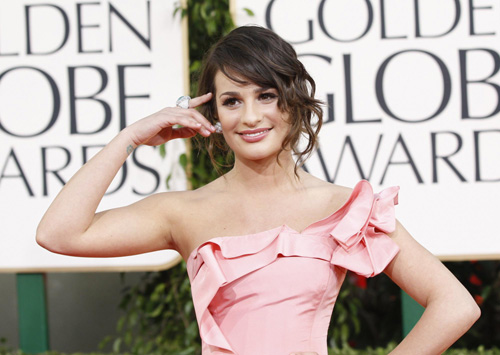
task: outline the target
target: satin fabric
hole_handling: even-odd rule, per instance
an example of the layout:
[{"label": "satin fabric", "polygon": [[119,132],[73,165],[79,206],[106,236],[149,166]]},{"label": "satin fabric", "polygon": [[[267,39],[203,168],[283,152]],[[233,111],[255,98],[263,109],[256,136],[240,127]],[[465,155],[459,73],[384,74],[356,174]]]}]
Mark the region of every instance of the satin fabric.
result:
[{"label": "satin fabric", "polygon": [[321,355],[328,355],[326,338],[332,311],[347,269],[368,278],[382,272],[400,249],[387,234],[395,230],[394,206],[397,202],[399,187],[390,187],[375,195],[369,182],[363,179],[354,188],[347,202],[333,214],[310,225],[300,232],[285,225],[251,235],[212,238],[194,249],[187,261],[188,274],[191,282],[193,299],[202,341],[203,355],[221,354],[254,355],[276,355],[302,351],[314,351]]}]

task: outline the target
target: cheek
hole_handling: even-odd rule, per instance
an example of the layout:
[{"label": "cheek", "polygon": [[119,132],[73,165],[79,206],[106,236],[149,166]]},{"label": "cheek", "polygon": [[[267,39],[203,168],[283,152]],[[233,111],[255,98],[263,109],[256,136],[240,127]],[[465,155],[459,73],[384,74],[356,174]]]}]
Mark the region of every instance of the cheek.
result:
[{"label": "cheek", "polygon": [[272,118],[274,121],[286,123],[288,118],[288,113],[281,111],[278,107],[276,103],[275,105],[271,105],[267,106],[264,107],[263,112],[266,116]]},{"label": "cheek", "polygon": [[238,124],[238,115],[236,111],[224,110],[223,108],[220,112],[219,119],[224,128],[228,128],[226,129],[232,128]]},{"label": "cheek", "polygon": [[276,119],[279,120],[281,126],[285,128],[288,132],[292,127],[289,116],[287,113],[279,112]]}]

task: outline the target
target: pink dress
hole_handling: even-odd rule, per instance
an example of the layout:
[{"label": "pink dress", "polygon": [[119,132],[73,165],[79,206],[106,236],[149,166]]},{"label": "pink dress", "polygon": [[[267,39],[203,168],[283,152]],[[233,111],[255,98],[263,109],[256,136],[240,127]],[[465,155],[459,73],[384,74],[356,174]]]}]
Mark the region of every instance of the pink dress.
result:
[{"label": "pink dress", "polygon": [[333,308],[347,269],[367,277],[381,273],[399,251],[398,245],[386,234],[395,230],[394,206],[397,202],[399,187],[390,187],[375,195],[369,182],[362,180],[355,187],[348,201],[334,213],[299,232],[285,225],[269,230],[249,235],[212,238],[193,250],[187,261],[188,272],[192,287],[193,299],[202,341],[203,355],[216,354],[261,355],[287,355],[292,352],[313,351],[321,355],[327,355],[327,333]]}]

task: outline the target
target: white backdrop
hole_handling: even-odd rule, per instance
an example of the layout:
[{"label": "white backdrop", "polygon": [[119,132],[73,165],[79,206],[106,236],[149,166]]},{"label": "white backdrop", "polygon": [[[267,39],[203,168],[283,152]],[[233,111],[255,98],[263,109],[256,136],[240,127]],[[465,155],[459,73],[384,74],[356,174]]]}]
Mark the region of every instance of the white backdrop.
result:
[{"label": "white backdrop", "polygon": [[[174,2],[161,0],[121,0],[105,2],[64,0],[1,0],[0,5],[0,270],[4,272],[56,270],[105,270],[160,269],[175,263],[179,258],[176,252],[168,251],[123,258],[80,258],[60,256],[46,251],[35,243],[36,226],[48,206],[62,186],[84,162],[92,156],[125,126],[165,106],[174,104],[177,97],[186,93],[185,80],[187,73],[184,59],[180,16],[173,17]],[[185,179],[177,158],[184,152],[184,143],[179,139],[167,145],[167,158],[162,159],[158,151],[150,147],[140,147],[129,158],[105,196],[98,210],[129,204],[154,192],[164,191],[166,177],[171,173],[170,189],[185,189]]]},{"label": "white backdrop", "polygon": [[[318,86],[317,97],[330,105],[324,109],[324,127],[320,136],[320,150],[306,163],[306,168],[315,175],[338,184],[352,186],[362,178],[369,179],[376,190],[392,185],[401,185],[397,216],[417,240],[443,260],[500,258],[500,234],[496,226],[500,215],[500,44],[500,4],[496,1],[363,0],[239,0],[232,3],[238,25],[257,24],[270,28],[292,44]],[[252,10],[256,16],[249,16],[245,8]]]}]

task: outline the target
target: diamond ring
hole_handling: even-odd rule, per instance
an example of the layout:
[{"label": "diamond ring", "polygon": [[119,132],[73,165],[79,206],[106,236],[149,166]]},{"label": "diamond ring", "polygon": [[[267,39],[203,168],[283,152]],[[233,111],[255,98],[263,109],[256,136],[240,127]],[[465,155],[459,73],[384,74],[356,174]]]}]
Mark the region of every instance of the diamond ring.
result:
[{"label": "diamond ring", "polygon": [[178,98],[176,102],[176,106],[180,108],[188,109],[189,107],[189,102],[191,99],[191,97],[189,96],[182,96]]}]

